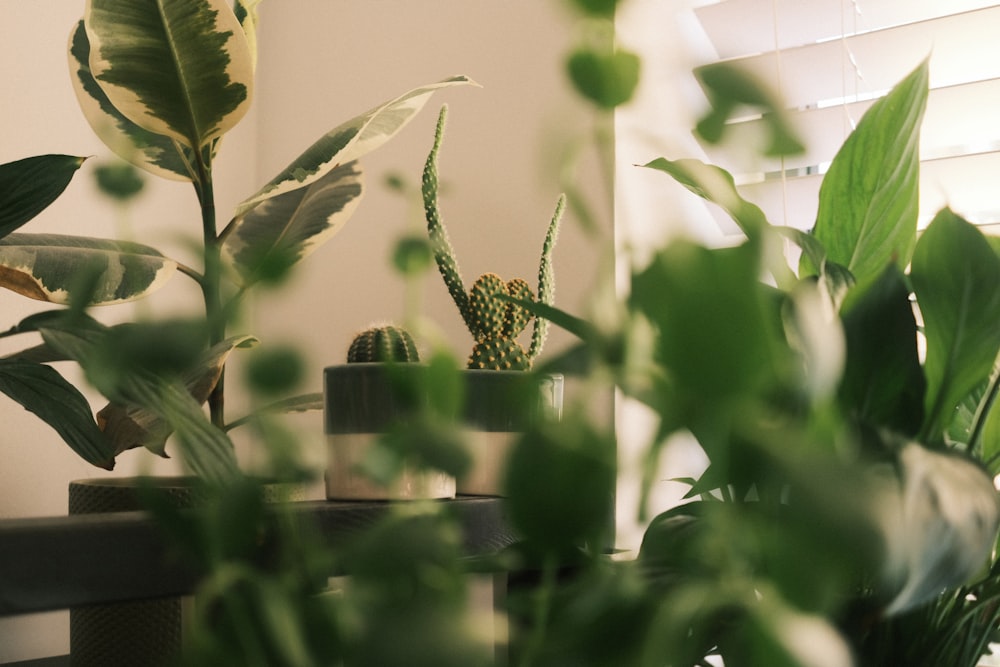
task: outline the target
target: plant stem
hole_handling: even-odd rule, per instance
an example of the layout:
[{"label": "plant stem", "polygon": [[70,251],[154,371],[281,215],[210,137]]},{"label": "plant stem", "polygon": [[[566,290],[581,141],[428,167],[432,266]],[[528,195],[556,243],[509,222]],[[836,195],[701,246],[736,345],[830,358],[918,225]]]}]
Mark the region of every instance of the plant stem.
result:
[{"label": "plant stem", "polygon": [[[221,254],[216,225],[216,213],[210,155],[200,149],[197,153],[197,165],[198,177],[196,185],[202,216],[204,256],[204,271],[201,282],[206,318],[208,325],[209,347],[224,340],[226,327],[221,298]],[[224,390],[225,372],[223,368],[217,383],[208,399],[211,421],[217,427],[224,428]]]},{"label": "plant stem", "polygon": [[539,587],[535,592],[535,597],[533,625],[531,635],[519,662],[520,667],[529,667],[535,662],[538,653],[544,644],[551,611],[552,600],[555,593],[558,565],[556,558],[550,555],[545,560],[542,566],[541,574],[542,578]]}]

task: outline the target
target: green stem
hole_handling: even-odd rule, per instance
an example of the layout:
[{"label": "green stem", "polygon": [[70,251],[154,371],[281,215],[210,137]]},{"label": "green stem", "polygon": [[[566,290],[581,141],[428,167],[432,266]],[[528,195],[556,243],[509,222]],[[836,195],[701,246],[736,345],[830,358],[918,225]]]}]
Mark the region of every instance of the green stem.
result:
[{"label": "green stem", "polygon": [[544,644],[551,611],[552,602],[555,592],[558,564],[557,559],[551,555],[546,558],[541,571],[542,579],[535,595],[533,626],[531,635],[519,662],[520,667],[528,667],[535,663],[538,654]]},{"label": "green stem", "polygon": [[[204,251],[204,271],[201,282],[206,317],[209,331],[209,346],[217,344],[225,338],[226,326],[221,297],[221,252],[217,229],[214,189],[210,160],[210,155],[206,155],[204,151],[198,151],[196,189],[201,207]],[[208,400],[211,422],[219,428],[224,428],[224,368]]]}]

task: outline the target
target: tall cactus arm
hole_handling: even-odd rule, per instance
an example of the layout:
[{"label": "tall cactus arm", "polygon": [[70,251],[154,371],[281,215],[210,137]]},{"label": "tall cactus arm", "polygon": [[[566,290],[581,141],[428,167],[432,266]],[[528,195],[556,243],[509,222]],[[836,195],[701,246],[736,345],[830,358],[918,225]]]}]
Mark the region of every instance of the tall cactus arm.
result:
[{"label": "tall cactus arm", "polygon": [[447,113],[447,105],[443,105],[439,114],[433,145],[425,164],[422,177],[422,193],[428,232],[437,265],[450,294],[470,331],[475,335],[475,325],[473,321],[469,301],[454,253],[439,213],[438,200],[438,180],[437,157],[443,136]]},{"label": "tall cactus arm", "polygon": [[[539,268],[537,297],[539,302],[549,305],[553,305],[555,290],[555,281],[552,263],[552,254],[558,235],[559,227],[566,203],[566,197],[563,193],[558,199],[554,213],[547,230],[543,245]],[[528,352],[529,359],[534,359],[541,351],[548,333],[548,320],[537,316],[534,321],[531,343]]]}]

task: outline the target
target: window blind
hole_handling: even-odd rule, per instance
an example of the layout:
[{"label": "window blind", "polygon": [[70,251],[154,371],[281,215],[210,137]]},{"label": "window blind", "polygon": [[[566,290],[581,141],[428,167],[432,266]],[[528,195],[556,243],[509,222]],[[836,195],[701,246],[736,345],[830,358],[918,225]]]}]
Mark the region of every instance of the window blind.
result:
[{"label": "window blind", "polygon": [[[694,13],[718,59],[742,65],[780,94],[807,147],[807,153],[782,160],[765,159],[753,148],[764,131],[760,117],[733,118],[722,146],[704,146],[709,160],[732,172],[744,196],[760,206],[771,222],[807,229],[814,222],[821,178],[834,154],[866,109],[929,55],[931,90],[921,134],[920,227],[925,226],[937,210],[946,205],[973,222],[1000,232],[1000,97],[1000,4],[979,0],[722,0],[694,7]],[[734,224],[716,216],[725,233],[739,234]]]}]

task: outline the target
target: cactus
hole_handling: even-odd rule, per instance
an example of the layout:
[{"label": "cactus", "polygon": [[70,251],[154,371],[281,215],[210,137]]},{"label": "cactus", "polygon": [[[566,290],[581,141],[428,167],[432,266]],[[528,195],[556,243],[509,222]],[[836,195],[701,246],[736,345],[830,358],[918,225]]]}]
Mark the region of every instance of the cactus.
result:
[{"label": "cactus", "polygon": [[349,348],[347,356],[347,363],[380,362],[419,362],[419,356],[413,338],[407,330],[392,325],[372,326],[356,335]]},{"label": "cactus", "polygon": [[[495,273],[485,273],[477,279],[468,293],[465,288],[455,255],[439,213],[437,158],[443,136],[448,106],[443,106],[439,115],[433,145],[423,170],[422,191],[428,232],[437,265],[449,292],[475,342],[468,364],[468,368],[500,370],[528,370],[544,346],[548,322],[542,318],[537,318],[523,306],[511,300],[536,301],[526,280],[515,278],[506,282]],[[544,240],[538,274],[538,302],[551,305],[554,299],[554,280],[551,258],[565,204],[565,196],[560,196]],[[530,348],[526,351],[516,339],[534,318]]]}]

